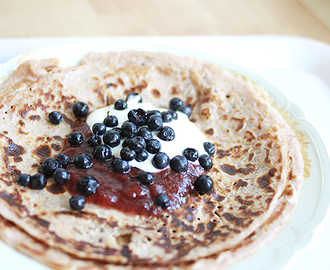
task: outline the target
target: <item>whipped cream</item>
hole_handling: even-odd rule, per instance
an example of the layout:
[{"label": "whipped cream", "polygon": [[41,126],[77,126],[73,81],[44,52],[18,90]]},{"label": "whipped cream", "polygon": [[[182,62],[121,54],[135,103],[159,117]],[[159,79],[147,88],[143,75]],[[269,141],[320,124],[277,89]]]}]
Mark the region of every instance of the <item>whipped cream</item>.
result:
[{"label": "whipped cream", "polygon": [[[194,123],[190,121],[188,117],[183,113],[177,111],[178,119],[174,119],[168,123],[163,122],[163,126],[170,126],[175,132],[175,139],[171,141],[164,141],[157,137],[158,131],[152,131],[153,138],[158,139],[161,143],[162,146],[160,151],[166,153],[170,159],[177,155],[181,155],[186,148],[193,148],[198,151],[199,155],[206,154],[203,143],[208,141],[205,136]],[[128,119],[128,112],[131,110],[140,108],[146,111],[151,110],[167,111],[169,109],[155,107],[155,106],[149,103],[139,103],[137,98],[130,98],[127,102],[127,108],[124,110],[116,110],[113,105],[99,109],[89,115],[86,121],[90,128],[96,123],[103,123],[103,120],[109,115],[115,115],[118,119],[118,128]],[[134,160],[129,162],[132,167],[136,167],[147,172],[157,172],[162,170],[155,168],[152,164],[152,159],[155,154],[148,153],[149,155],[145,161],[141,162]],[[112,148],[113,156],[120,158],[120,151],[122,148],[122,144],[125,139],[122,139],[120,145]],[[107,126],[107,130],[113,129],[108,127]],[[194,162],[198,163],[198,160]]]}]

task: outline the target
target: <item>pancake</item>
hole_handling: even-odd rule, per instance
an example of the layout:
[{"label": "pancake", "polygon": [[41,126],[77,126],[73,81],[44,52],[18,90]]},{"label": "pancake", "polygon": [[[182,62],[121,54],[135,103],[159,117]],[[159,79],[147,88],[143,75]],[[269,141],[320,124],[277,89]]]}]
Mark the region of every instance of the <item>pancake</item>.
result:
[{"label": "pancake", "polygon": [[[0,193],[0,213],[8,230],[17,230],[23,238],[36,243],[43,249],[64,256],[70,264],[76,262],[83,268],[84,264],[105,267],[116,265],[120,268],[144,267],[149,268],[201,268],[210,263],[219,266],[227,266],[227,258],[233,257],[235,261],[258,249],[282,227],[293,210],[304,174],[304,162],[299,142],[295,134],[283,118],[255,88],[251,83],[218,66],[195,59],[160,53],[128,52],[89,53],[77,67],[61,68],[57,59],[29,60],[20,66],[0,87],[2,95],[0,109],[1,116],[0,135],[1,158]],[[61,152],[67,136],[76,125],[77,119],[72,112],[73,104],[80,100],[88,103],[91,112],[111,104],[131,93],[139,93],[145,102],[149,102],[158,107],[167,107],[170,98],[179,97],[192,108],[191,119],[215,146],[216,150],[213,159],[213,168],[207,173],[214,181],[213,193],[201,195],[194,192],[180,208],[172,211],[164,210],[160,216],[134,215],[88,203],[82,212],[72,211],[69,205],[70,192],[60,189],[50,180],[44,190],[35,190],[17,185],[17,177],[22,173],[36,174],[44,160]],[[64,121],[59,125],[50,125],[47,115],[56,109],[64,115]],[[275,229],[269,229],[276,223]]]}]

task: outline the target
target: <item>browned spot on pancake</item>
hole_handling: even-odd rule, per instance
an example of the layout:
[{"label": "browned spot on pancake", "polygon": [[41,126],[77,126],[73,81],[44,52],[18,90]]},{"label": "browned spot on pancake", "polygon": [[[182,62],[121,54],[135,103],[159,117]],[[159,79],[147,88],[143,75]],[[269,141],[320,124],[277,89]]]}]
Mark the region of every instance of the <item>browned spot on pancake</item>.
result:
[{"label": "browned spot on pancake", "polygon": [[50,157],[51,153],[51,150],[49,146],[47,145],[41,145],[37,147],[33,152],[35,154],[39,157],[43,159],[46,158]]},{"label": "browned spot on pancake", "polygon": [[152,90],[152,95],[156,98],[160,98],[161,96],[161,92],[159,90],[155,89]]},{"label": "browned spot on pancake", "polygon": [[254,201],[252,200],[244,200],[240,195],[236,197],[236,200],[240,202],[242,204],[246,205],[250,205],[254,204]]},{"label": "browned spot on pancake", "polygon": [[146,81],[144,80],[142,80],[141,84],[131,88],[130,91],[130,92],[137,93],[135,92],[140,93],[141,93],[143,89],[147,87],[148,85]]},{"label": "browned spot on pancake", "polygon": [[46,190],[51,193],[57,195],[57,194],[61,194],[65,192],[66,191],[64,187],[60,185],[56,184],[58,183],[54,183],[46,186]]},{"label": "browned spot on pancake", "polygon": [[246,138],[247,142],[251,142],[256,139],[256,136],[251,131],[247,131],[245,132],[246,136],[245,134],[245,140]]},{"label": "browned spot on pancake", "polygon": [[60,145],[53,143],[52,145],[51,143],[51,147],[56,151],[60,151],[62,149]]},{"label": "browned spot on pancake", "polygon": [[230,156],[231,154],[229,150],[223,151],[225,150],[220,149],[216,151],[217,157],[219,158],[223,158],[227,156]]},{"label": "browned spot on pancake", "polygon": [[49,228],[50,223],[47,221],[38,217],[39,216],[32,216],[33,219],[41,226],[45,228]]},{"label": "browned spot on pancake", "polygon": [[217,223],[212,222],[208,222],[207,225],[207,229],[211,231],[215,228],[216,224]]},{"label": "browned spot on pancake", "polygon": [[235,223],[236,226],[243,226],[244,224],[244,218],[239,218],[230,213],[226,212],[228,213],[224,213],[223,215],[227,221],[229,221]]},{"label": "browned spot on pancake", "polygon": [[237,183],[236,181],[234,184],[236,188],[244,187],[248,185],[248,182],[244,181],[241,179],[239,179]]},{"label": "browned spot on pancake", "polygon": [[40,100],[39,98],[37,102],[33,102],[33,104],[24,104],[24,108],[19,111],[20,115],[24,118],[26,117],[28,113],[32,110],[36,110],[39,106],[42,110],[45,110],[50,107],[48,106],[43,105],[42,100],[41,102],[41,98]]},{"label": "browned spot on pancake", "polygon": [[234,175],[238,173],[238,170],[234,167],[236,166],[232,166],[227,164],[224,164],[220,166],[221,170],[226,173],[230,175]]},{"label": "browned spot on pancake", "polygon": [[131,257],[132,252],[130,251],[127,245],[125,245],[122,250],[121,253],[121,255],[127,258]]},{"label": "browned spot on pancake", "polygon": [[254,154],[253,152],[249,154],[248,160],[251,161],[253,160]]},{"label": "browned spot on pancake", "polygon": [[255,143],[257,144],[254,146],[259,147],[263,144],[260,143]]},{"label": "browned spot on pancake", "polygon": [[291,185],[288,185],[285,189],[283,193],[284,195],[289,196],[293,196],[294,192],[294,190],[293,190]]},{"label": "browned spot on pancake", "polygon": [[11,156],[17,156],[21,155],[25,153],[25,148],[19,145],[15,144],[13,140],[7,137],[6,138],[8,142],[8,147],[4,147],[4,148],[6,155]]},{"label": "browned spot on pancake", "polygon": [[117,80],[120,85],[124,86],[125,85],[123,80],[120,78],[117,79]]},{"label": "browned spot on pancake", "polygon": [[201,115],[206,119],[209,119],[211,115],[209,108],[206,108],[201,111]]},{"label": "browned spot on pancake", "polygon": [[41,119],[40,115],[31,115],[29,118],[34,121],[37,121]]},{"label": "browned spot on pancake", "polygon": [[19,125],[23,126],[21,127],[25,126],[25,122],[23,120],[19,120]]},{"label": "browned spot on pancake", "polygon": [[45,139],[45,137],[42,137],[40,136],[36,138],[36,141],[44,141]]},{"label": "browned spot on pancake", "polygon": [[204,97],[201,101],[201,103],[209,103],[214,100],[213,99],[212,97]]},{"label": "browned spot on pancake", "polygon": [[243,128],[244,124],[246,118],[244,117],[245,118],[240,118],[232,117],[231,119],[239,122],[235,130],[237,132],[241,130]]},{"label": "browned spot on pancake", "polygon": [[113,83],[108,83],[107,85],[106,83],[106,88],[108,88],[112,87],[116,88],[119,86],[117,84]]},{"label": "browned spot on pancake", "polygon": [[180,94],[180,93],[179,89],[175,86],[174,85],[171,89],[171,93],[172,95],[176,95]]},{"label": "browned spot on pancake", "polygon": [[99,86],[95,86],[97,87],[92,91],[95,92],[103,104],[104,102],[105,104],[105,100],[104,93],[103,88],[102,90]]},{"label": "browned spot on pancake", "polygon": [[19,134],[28,135],[29,133],[28,132],[24,132],[20,127],[18,131],[19,131]]},{"label": "browned spot on pancake", "polygon": [[58,141],[63,141],[63,138],[57,135],[56,135],[52,137],[54,138],[54,139]]},{"label": "browned spot on pancake", "polygon": [[245,209],[242,213],[247,216],[258,216],[264,213],[263,211],[256,211],[254,212],[250,209],[246,210]]},{"label": "browned spot on pancake", "polygon": [[269,170],[268,174],[265,175],[258,178],[257,181],[258,184],[260,188],[264,189],[265,188],[269,185],[271,184],[271,179],[275,174],[277,171],[278,170],[274,167]]},{"label": "browned spot on pancake", "polygon": [[15,162],[19,162],[23,161],[23,158],[20,156],[15,156],[14,159]]},{"label": "browned spot on pancake", "polygon": [[78,121],[79,122],[74,122],[73,120],[69,118],[64,114],[62,114],[63,116],[64,122],[71,126],[72,128],[77,126],[77,124],[78,126],[80,122]]},{"label": "browned spot on pancake", "polygon": [[108,106],[115,103],[116,102],[116,98],[115,100],[114,98],[112,95],[108,95],[106,99],[106,103]]},{"label": "browned spot on pancake", "polygon": [[250,173],[255,171],[256,169],[254,164],[248,163],[245,168],[243,167],[236,169],[236,167],[231,165],[225,164],[221,165],[220,167],[222,171],[230,175],[234,175],[238,173],[242,173],[246,175]]},{"label": "browned spot on pancake", "polygon": [[228,120],[229,119],[229,115],[225,114],[226,115],[223,115],[224,120]]},{"label": "browned spot on pancake", "polygon": [[2,191],[4,192],[0,192],[0,197],[11,206],[15,206],[16,207],[25,209],[26,208],[22,205],[22,201],[20,196],[18,195],[20,194],[10,194],[6,191]]},{"label": "browned spot on pancake", "polygon": [[216,201],[221,202],[225,199],[225,197],[217,194],[214,194],[214,197]]},{"label": "browned spot on pancake", "polygon": [[265,140],[266,139],[270,139],[272,137],[271,133],[263,133],[265,134],[261,134],[259,137],[259,139]]},{"label": "browned spot on pancake", "polygon": [[264,160],[266,164],[267,163],[270,164],[271,162],[269,158],[270,150],[268,149],[266,149],[266,156]]},{"label": "browned spot on pancake", "polygon": [[255,171],[256,170],[256,166],[253,164],[249,163],[249,165],[248,163],[244,169],[243,167],[239,169],[239,172],[244,174],[246,175],[250,173]]},{"label": "browned spot on pancake", "polygon": [[205,130],[205,133],[212,136],[213,134],[214,136],[214,129],[212,128]]},{"label": "browned spot on pancake", "polygon": [[6,131],[2,132],[6,135],[8,135],[8,131]]},{"label": "browned spot on pancake", "polygon": [[199,233],[200,233],[204,232],[205,228],[205,227],[204,223],[199,223],[197,226],[197,230],[194,232]]}]

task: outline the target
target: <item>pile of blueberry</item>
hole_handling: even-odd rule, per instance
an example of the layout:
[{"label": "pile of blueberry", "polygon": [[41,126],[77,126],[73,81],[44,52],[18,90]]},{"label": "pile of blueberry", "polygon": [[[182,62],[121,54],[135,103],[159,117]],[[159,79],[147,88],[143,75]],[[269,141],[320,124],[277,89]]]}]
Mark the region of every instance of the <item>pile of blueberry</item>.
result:
[{"label": "pile of blueberry", "polygon": [[[84,153],[80,153],[72,160],[66,155],[62,153],[55,158],[49,158],[44,161],[42,167],[42,172],[31,176],[27,174],[22,174],[19,178],[19,183],[24,186],[29,186],[34,189],[42,189],[46,186],[48,177],[53,177],[55,182],[62,185],[66,183],[70,178],[70,172],[65,169],[68,164],[72,163],[78,168],[83,168],[87,169],[93,167],[93,158],[98,160],[110,162],[113,172],[127,174],[130,170],[130,161],[135,160],[139,162],[143,162],[148,158],[149,154],[154,154],[152,161],[153,166],[158,169],[163,169],[169,166],[176,174],[188,171],[188,161],[194,162],[198,160],[200,165],[206,171],[210,170],[213,165],[211,157],[215,152],[214,144],[207,142],[204,143],[204,148],[207,153],[199,156],[198,151],[193,148],[188,148],[183,151],[182,155],[178,155],[170,159],[167,154],[161,151],[161,141],[171,141],[175,139],[175,131],[170,127],[165,125],[166,123],[177,120],[178,116],[177,111],[184,112],[189,118],[191,114],[191,108],[185,104],[178,98],[172,98],[169,104],[169,110],[162,112],[156,110],[146,111],[141,108],[129,110],[127,117],[128,119],[119,128],[117,116],[108,114],[102,123],[95,123],[92,128],[93,135],[87,139],[87,144],[93,148],[93,157]],[[80,180],[77,187],[81,195],[74,195],[70,200],[71,207],[75,210],[81,210],[85,207],[86,201],[84,196],[95,194],[99,184],[95,178],[87,175]],[[209,193],[213,188],[213,181],[208,175],[202,175],[196,179],[194,184],[196,191],[202,194]],[[139,103],[143,103],[140,95],[136,94],[129,94],[125,100],[121,99],[117,100],[114,105],[115,110],[123,110],[127,109],[127,101],[132,98],[137,99]],[[73,107],[73,112],[75,116],[80,118],[88,116],[89,110],[88,105],[83,102],[78,102]],[[71,146],[80,146],[84,141],[84,136],[80,132],[76,131],[68,135],[68,141]],[[152,173],[144,172],[137,179],[140,183],[147,186],[154,183],[154,177]],[[169,197],[165,194],[159,194],[156,199],[156,204],[163,208],[169,207],[170,203]],[[63,120],[63,116],[60,112],[54,111],[49,114],[49,120],[54,124],[60,124]],[[120,151],[120,158],[113,157],[112,148],[118,146],[123,140],[122,147]],[[152,132],[156,132],[158,138],[153,138]]]}]

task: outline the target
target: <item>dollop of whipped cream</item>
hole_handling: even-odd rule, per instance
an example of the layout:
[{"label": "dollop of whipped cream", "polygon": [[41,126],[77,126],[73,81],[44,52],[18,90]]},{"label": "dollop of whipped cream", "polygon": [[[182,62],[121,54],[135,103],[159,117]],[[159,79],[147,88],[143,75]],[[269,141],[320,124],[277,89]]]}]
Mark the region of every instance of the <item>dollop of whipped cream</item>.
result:
[{"label": "dollop of whipped cream", "polygon": [[[169,126],[175,131],[175,139],[171,141],[164,141],[157,137],[158,131],[152,131],[153,138],[158,139],[161,143],[161,148],[160,152],[164,152],[168,155],[170,159],[178,155],[182,155],[184,150],[187,148],[193,148],[197,150],[199,155],[207,154],[204,148],[203,143],[208,141],[206,137],[193,122],[190,121],[187,115],[177,110],[178,119],[173,119],[171,122],[163,123],[163,126]],[[124,122],[128,120],[128,112],[133,109],[138,109],[140,108],[146,111],[151,110],[168,111],[168,109],[155,107],[155,106],[149,103],[139,103],[138,98],[130,98],[127,102],[127,108],[123,110],[116,110],[113,105],[99,109],[93,112],[88,116],[86,121],[91,129],[95,123],[103,123],[103,120],[109,115],[115,115],[118,119],[118,127],[120,127]],[[153,167],[152,160],[155,154],[148,153],[149,155],[145,161],[139,162],[135,160],[129,161],[131,167],[136,167],[147,172],[158,172],[162,170]],[[120,158],[120,151],[122,148],[122,144],[125,139],[121,139],[121,143],[117,146],[112,148],[112,152],[115,157]],[[192,163],[198,164],[198,160]],[[107,130],[113,129],[108,127],[107,126]]]}]

